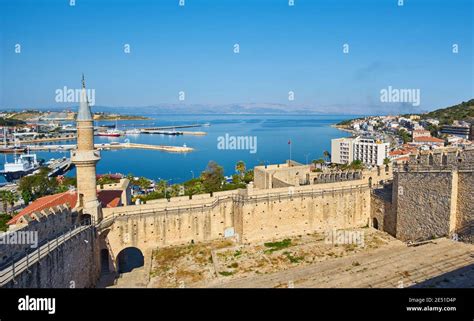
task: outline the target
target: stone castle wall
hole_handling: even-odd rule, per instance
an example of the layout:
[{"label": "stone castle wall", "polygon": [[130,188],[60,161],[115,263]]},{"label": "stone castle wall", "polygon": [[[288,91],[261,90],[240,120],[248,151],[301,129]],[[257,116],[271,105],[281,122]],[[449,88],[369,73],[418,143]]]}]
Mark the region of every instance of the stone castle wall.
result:
[{"label": "stone castle wall", "polygon": [[394,189],[395,203],[397,207],[397,218],[396,237],[404,241],[409,241],[422,240],[449,235],[450,231],[450,223],[451,207],[453,200],[451,193],[453,185],[453,173],[449,171],[442,172],[404,172],[396,173],[398,183],[396,188]]},{"label": "stone castle wall", "polygon": [[474,243],[474,171],[466,172],[458,172],[458,191],[457,206],[456,227],[456,231],[462,239]]},{"label": "stone castle wall", "polygon": [[370,190],[367,184],[355,185],[353,181],[340,183],[317,185],[321,187],[309,186],[292,187],[268,190],[251,189],[215,193],[212,197],[207,194],[191,200],[186,197],[181,197],[174,201],[163,200],[143,205],[111,209],[104,209],[105,223],[108,219],[113,221],[102,244],[108,248],[113,261],[126,247],[137,247],[144,253],[158,247],[221,239],[233,237],[242,242],[249,243],[276,239],[287,236],[323,231],[335,228],[363,227],[368,224],[370,213]]},{"label": "stone castle wall", "polygon": [[352,190],[348,188],[324,191],[297,191],[284,194],[266,196],[253,200],[246,200],[242,207],[242,241],[247,243],[258,242],[316,232],[322,232],[332,229],[337,229],[362,227],[367,225],[370,211],[370,190],[368,186],[361,186]]},{"label": "stone castle wall", "polygon": [[77,213],[66,206],[57,206],[37,213],[33,213],[31,218],[20,218],[20,223],[13,226],[10,230],[5,233],[0,233],[0,236],[3,240],[0,245],[0,266],[25,255],[25,251],[33,249],[31,243],[26,243],[12,244],[6,240],[16,237],[26,241],[35,239],[39,243],[62,234],[73,227],[77,219]]},{"label": "stone castle wall", "polygon": [[392,203],[396,206],[397,223],[396,228],[396,237],[404,241],[411,241],[424,240],[436,237],[447,236],[452,237],[456,235],[465,240],[472,240],[474,220],[473,216],[474,202],[474,149],[467,149],[462,151],[450,149],[441,149],[434,152],[424,152],[417,156],[412,156],[408,164],[400,166],[394,174],[394,186]]},{"label": "stone castle wall", "polygon": [[373,190],[371,197],[371,220],[370,225],[375,228],[386,232],[395,237],[396,235],[396,230],[397,220],[396,209],[393,205],[392,200],[392,185],[381,189]]},{"label": "stone castle wall", "polygon": [[95,229],[92,227],[72,238],[44,257],[37,263],[31,265],[28,270],[21,273],[3,287],[10,288],[81,288],[94,287],[100,275],[99,251],[97,235]]}]

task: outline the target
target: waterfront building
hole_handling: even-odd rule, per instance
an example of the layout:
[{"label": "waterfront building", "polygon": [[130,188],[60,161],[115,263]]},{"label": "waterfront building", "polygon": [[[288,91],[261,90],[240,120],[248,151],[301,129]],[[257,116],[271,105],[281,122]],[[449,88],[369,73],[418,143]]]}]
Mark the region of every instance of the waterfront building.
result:
[{"label": "waterfront building", "polygon": [[451,125],[444,125],[441,130],[441,133],[446,134],[447,134],[458,136],[467,139],[469,138],[470,131],[470,127],[468,123],[462,122],[458,122]]},{"label": "waterfront building", "polygon": [[349,138],[345,138],[333,139],[331,142],[331,162],[338,164],[348,164],[355,160],[359,160],[366,165],[376,165],[378,166],[383,165],[384,159],[388,157],[389,144],[372,137],[351,137]]},{"label": "waterfront building", "polygon": [[351,163],[354,159],[353,146],[353,142],[354,138],[339,138],[331,140],[331,162],[338,164],[347,164]]}]

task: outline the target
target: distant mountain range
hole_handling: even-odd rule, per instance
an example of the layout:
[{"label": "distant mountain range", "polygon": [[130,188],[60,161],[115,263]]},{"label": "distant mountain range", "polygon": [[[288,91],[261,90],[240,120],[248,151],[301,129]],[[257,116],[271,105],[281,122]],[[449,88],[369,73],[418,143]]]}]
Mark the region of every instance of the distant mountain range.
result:
[{"label": "distant mountain range", "polygon": [[361,115],[365,114],[370,115],[395,113],[399,114],[403,112],[420,112],[420,109],[414,109],[412,105],[398,104],[393,104],[391,108],[376,106],[356,106],[352,105],[338,104],[323,106],[311,106],[287,104],[267,103],[236,103],[232,104],[217,105],[193,104],[188,105],[182,104],[160,104],[141,107],[129,107],[125,106],[121,107],[94,106],[94,111],[103,112],[113,112],[141,114],[292,114],[349,115]]},{"label": "distant mountain range", "polygon": [[264,104],[235,104],[215,105],[193,104],[189,105],[181,104],[163,104],[140,107],[121,107],[121,108],[102,106],[95,106],[93,110],[98,111],[110,112],[111,110],[123,112],[153,114],[278,114],[295,113],[299,114],[304,113],[316,113],[325,114],[323,112],[303,107],[295,107],[282,104],[272,104],[266,103]]},{"label": "distant mountain range", "polygon": [[[376,115],[424,114],[427,110],[422,110],[406,103],[397,103],[381,105],[376,103],[371,103],[363,106],[357,105],[337,104],[321,106],[311,106],[291,104],[265,103],[250,103],[218,104],[214,105],[204,104],[181,104],[159,104],[147,106],[122,106],[118,107],[104,106],[92,106],[94,112],[118,113],[127,115],[133,115],[142,114],[146,115],[163,114],[306,114],[337,115]],[[28,108],[29,109],[37,109],[54,111],[65,110],[76,110],[78,106],[58,107],[48,108]],[[15,108],[14,110],[23,110],[27,108]],[[473,104],[471,99],[468,103]]]}]

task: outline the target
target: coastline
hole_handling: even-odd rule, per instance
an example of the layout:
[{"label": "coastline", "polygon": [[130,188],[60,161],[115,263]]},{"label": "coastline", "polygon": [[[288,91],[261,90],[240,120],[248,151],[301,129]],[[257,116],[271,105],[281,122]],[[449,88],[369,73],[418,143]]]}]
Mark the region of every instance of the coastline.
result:
[{"label": "coastline", "polygon": [[356,131],[352,129],[346,128],[348,127],[337,125],[338,124],[333,124],[329,126],[345,132],[352,133],[350,134],[355,135],[356,133]]}]

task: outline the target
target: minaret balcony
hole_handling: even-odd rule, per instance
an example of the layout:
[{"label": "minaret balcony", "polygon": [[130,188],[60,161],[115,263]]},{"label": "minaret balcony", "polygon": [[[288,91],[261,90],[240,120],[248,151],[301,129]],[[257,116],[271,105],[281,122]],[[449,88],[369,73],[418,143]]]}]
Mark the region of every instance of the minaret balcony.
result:
[{"label": "minaret balcony", "polygon": [[97,162],[101,159],[100,152],[95,150],[81,151],[75,150],[71,152],[71,161],[74,163],[78,163]]}]

